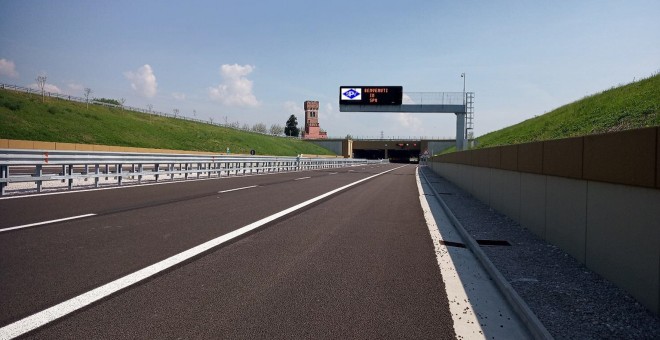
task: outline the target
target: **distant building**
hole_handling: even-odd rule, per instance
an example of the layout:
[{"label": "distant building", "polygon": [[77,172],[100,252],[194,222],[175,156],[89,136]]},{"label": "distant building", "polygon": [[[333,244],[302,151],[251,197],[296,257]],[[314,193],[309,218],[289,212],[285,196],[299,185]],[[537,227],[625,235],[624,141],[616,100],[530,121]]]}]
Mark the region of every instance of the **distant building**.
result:
[{"label": "distant building", "polygon": [[319,107],[319,101],[304,101],[305,117],[305,126],[303,134],[303,139],[327,139],[327,132],[323,131],[320,129],[318,113]]}]

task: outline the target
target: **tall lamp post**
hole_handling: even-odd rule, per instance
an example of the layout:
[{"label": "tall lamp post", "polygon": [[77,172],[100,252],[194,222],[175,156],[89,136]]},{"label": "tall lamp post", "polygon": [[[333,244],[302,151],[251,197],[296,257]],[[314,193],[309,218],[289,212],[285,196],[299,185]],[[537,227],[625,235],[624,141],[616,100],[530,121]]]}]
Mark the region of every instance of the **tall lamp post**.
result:
[{"label": "tall lamp post", "polygon": [[462,77],[464,81],[463,88],[463,101],[464,107],[466,104],[465,90],[466,78],[465,73],[461,73],[461,79]]},{"label": "tall lamp post", "polygon": [[[465,150],[467,145],[466,144],[466,137],[467,135],[466,124],[467,104],[466,95],[465,91],[466,77],[465,72],[461,73],[461,78],[463,78],[463,112],[457,115],[457,144],[459,151]],[[460,138],[460,142],[458,141]]]}]

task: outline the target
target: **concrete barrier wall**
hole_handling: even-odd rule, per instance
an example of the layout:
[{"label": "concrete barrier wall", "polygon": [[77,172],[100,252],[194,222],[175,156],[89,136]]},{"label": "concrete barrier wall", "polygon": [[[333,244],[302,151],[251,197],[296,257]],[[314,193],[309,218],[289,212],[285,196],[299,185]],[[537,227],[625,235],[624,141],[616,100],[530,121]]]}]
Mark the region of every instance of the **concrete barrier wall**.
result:
[{"label": "concrete barrier wall", "polygon": [[55,142],[47,142],[22,140],[0,139],[0,149],[22,149],[45,150],[60,150],[83,151],[119,152],[153,153],[184,154],[198,154],[202,155],[223,154],[225,153],[218,153],[191,151],[146,148],[126,147],[100,145],[67,143]]},{"label": "concrete barrier wall", "polygon": [[[65,143],[57,142],[47,142],[20,140],[0,139],[0,149],[20,149],[43,150],[58,150],[106,152],[145,153],[189,154],[208,155],[223,155],[227,153],[216,153],[195,151],[145,148],[126,147],[85,144]],[[330,158],[344,158],[340,155],[307,155],[306,153],[305,157]]]},{"label": "concrete barrier wall", "polygon": [[622,132],[453,153],[432,158],[429,165],[432,169],[490,206],[513,219],[547,241],[560,247],[588,267],[626,290],[656,314],[660,314],[660,139],[658,128],[647,128]]}]

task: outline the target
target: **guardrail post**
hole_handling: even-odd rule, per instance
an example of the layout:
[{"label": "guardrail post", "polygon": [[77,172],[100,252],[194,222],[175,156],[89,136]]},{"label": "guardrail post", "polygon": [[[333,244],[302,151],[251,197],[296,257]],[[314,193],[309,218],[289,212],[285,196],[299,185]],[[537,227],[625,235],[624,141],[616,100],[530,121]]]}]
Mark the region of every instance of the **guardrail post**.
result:
[{"label": "guardrail post", "polygon": [[[41,165],[36,165],[35,170],[35,175],[36,177],[41,178],[43,174],[43,166]],[[39,179],[36,182],[37,188],[37,192],[40,193],[42,192],[42,181],[43,180]]]},{"label": "guardrail post", "polygon": [[[9,176],[9,166],[7,165],[1,165],[0,168],[0,178],[8,180]],[[5,189],[8,184],[8,182],[0,182],[0,196],[6,195],[5,194]]]},{"label": "guardrail post", "polygon": [[138,179],[138,184],[141,184],[142,178],[143,168],[143,164],[139,163],[141,164],[138,164],[138,172],[139,170]]},{"label": "guardrail post", "polygon": [[107,181],[109,178],[108,176],[110,171],[109,170],[109,164],[105,164],[105,169],[104,173],[106,174],[105,180]]},{"label": "guardrail post", "polygon": [[72,165],[68,165],[68,169],[67,173],[68,179],[68,190],[72,190],[73,182],[73,177],[72,179],[73,173],[73,165],[71,164]]},{"label": "guardrail post", "polygon": [[157,182],[159,177],[159,165],[157,162],[154,166],[155,177],[155,181]]},{"label": "guardrail post", "polygon": [[116,164],[118,182],[118,186],[120,186],[122,185],[123,175],[123,164],[118,164],[117,166]]},{"label": "guardrail post", "polygon": [[95,188],[98,188],[99,186],[99,178],[98,176],[100,172],[100,166],[99,164],[95,164],[95,175],[94,179],[95,185],[94,183]]},{"label": "guardrail post", "polygon": [[[89,171],[89,165],[87,164],[84,165],[84,171],[83,169],[84,175],[88,175]],[[85,177],[84,180],[85,182],[88,181],[88,177]]]}]

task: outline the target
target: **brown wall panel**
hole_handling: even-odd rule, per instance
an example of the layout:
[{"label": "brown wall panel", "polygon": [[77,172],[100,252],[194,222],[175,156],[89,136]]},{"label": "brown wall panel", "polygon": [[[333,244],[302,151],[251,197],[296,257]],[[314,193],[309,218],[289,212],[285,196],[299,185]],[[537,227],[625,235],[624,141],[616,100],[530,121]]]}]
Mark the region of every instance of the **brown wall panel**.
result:
[{"label": "brown wall panel", "polygon": [[8,148],[13,149],[32,149],[34,145],[35,144],[31,141],[19,140],[8,140]]},{"label": "brown wall panel", "polygon": [[466,160],[467,160],[466,164],[468,165],[475,166],[476,162],[475,152],[472,150],[468,151],[466,151]]},{"label": "brown wall panel", "polygon": [[45,150],[54,150],[55,148],[55,143],[53,142],[44,142],[37,141],[33,142],[33,147],[34,149]]},{"label": "brown wall panel", "polygon": [[7,139],[0,139],[0,148],[9,148],[9,140]]},{"label": "brown wall panel", "polygon": [[475,165],[481,167],[489,167],[489,160],[488,149],[479,149],[472,151],[474,152],[475,160]]},{"label": "brown wall panel", "polygon": [[488,167],[498,169],[500,168],[501,160],[501,147],[492,147],[494,148],[490,148],[486,149],[488,153]]},{"label": "brown wall panel", "polygon": [[460,152],[456,153],[457,157],[456,158],[456,163],[461,164],[466,164],[467,162],[467,157],[468,153],[466,152]]},{"label": "brown wall panel", "polygon": [[578,179],[582,179],[583,157],[583,148],[584,142],[582,136],[577,138],[571,138],[545,141],[543,147],[543,174],[547,175],[564,177]]},{"label": "brown wall panel", "polygon": [[518,171],[536,174],[543,174],[543,142],[534,142],[532,143],[527,143],[518,145]]},{"label": "brown wall panel", "polygon": [[584,138],[584,158],[583,179],[589,180],[648,187],[655,187],[656,169],[656,143],[657,128],[642,129],[625,131],[614,133],[586,136]]},{"label": "brown wall panel", "polygon": [[55,149],[58,150],[76,150],[76,144],[72,143],[61,143],[57,142],[55,145]]},{"label": "brown wall panel", "polygon": [[76,144],[75,149],[75,150],[80,151],[93,151],[94,149],[93,145],[83,144]]},{"label": "brown wall panel", "polygon": [[513,171],[518,171],[518,145],[510,145],[501,147],[501,154],[500,169],[508,170]]}]

